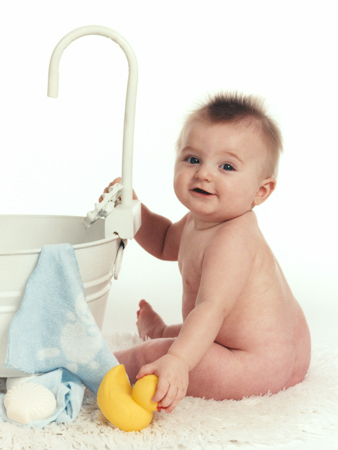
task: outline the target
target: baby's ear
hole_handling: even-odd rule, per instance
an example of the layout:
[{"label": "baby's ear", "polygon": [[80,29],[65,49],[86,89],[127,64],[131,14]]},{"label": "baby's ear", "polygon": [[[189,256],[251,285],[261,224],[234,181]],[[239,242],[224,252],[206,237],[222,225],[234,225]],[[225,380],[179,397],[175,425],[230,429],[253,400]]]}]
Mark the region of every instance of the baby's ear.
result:
[{"label": "baby's ear", "polygon": [[256,194],[253,204],[255,206],[262,204],[270,195],[274,190],[276,186],[276,181],[274,178],[270,177],[263,180]]}]

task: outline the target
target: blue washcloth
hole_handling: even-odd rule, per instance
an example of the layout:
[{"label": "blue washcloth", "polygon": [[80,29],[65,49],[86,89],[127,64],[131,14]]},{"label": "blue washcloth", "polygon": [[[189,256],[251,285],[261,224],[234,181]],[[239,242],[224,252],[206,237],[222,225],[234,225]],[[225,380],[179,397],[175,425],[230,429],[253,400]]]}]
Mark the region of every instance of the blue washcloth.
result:
[{"label": "blue washcloth", "polygon": [[[79,378],[75,375],[65,369],[57,369],[57,370],[38,376],[33,379],[26,381],[40,384],[50,390],[54,395],[57,402],[57,406],[53,415],[46,419],[37,421],[33,421],[27,425],[22,425],[26,427],[37,427],[42,428],[46,425],[52,422],[57,422],[64,423],[72,421],[77,417],[81,408],[84,395],[84,387]],[[4,401],[5,394],[0,394],[0,421],[6,421],[16,424],[18,423],[8,419],[4,405],[3,399]]]},{"label": "blue washcloth", "polygon": [[74,374],[96,395],[100,384],[106,373],[113,367],[119,364],[103,337],[87,305],[82,281],[73,247],[69,244],[43,246],[37,266],[27,284],[25,295],[20,309],[14,317],[10,326],[8,351],[6,367],[17,369],[30,373],[44,373],[53,371],[60,368],[64,368]]}]

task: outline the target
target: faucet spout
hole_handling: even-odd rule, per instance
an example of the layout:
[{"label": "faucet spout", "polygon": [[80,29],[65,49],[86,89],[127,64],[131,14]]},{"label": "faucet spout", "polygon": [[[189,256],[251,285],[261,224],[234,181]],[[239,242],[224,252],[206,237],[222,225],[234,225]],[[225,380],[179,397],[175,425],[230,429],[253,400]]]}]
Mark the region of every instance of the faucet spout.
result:
[{"label": "faucet spout", "polygon": [[50,61],[48,79],[48,96],[54,98],[58,98],[59,78],[59,64],[63,52],[70,43],[81,37],[89,35],[100,35],[111,39],[119,45],[127,57],[129,71],[126,96],[124,119],[123,144],[122,169],[122,182],[123,186],[121,203],[124,207],[132,205],[132,177],[134,132],[138,75],[138,69],[137,60],[134,52],[129,43],[117,32],[107,27],[101,26],[93,25],[81,27],[72,31],[62,38],[56,46],[52,54]]}]

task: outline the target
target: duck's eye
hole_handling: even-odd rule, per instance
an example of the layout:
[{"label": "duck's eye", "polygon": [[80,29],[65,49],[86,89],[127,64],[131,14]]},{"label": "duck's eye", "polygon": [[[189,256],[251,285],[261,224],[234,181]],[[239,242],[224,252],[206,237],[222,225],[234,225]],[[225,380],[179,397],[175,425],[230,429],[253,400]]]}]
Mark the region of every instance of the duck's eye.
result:
[{"label": "duck's eye", "polygon": [[234,169],[235,168],[231,165],[226,163],[226,164],[221,165],[221,168],[226,171],[233,171]]},{"label": "duck's eye", "polygon": [[199,159],[195,157],[192,156],[192,157],[187,158],[187,161],[191,164],[199,164]]}]

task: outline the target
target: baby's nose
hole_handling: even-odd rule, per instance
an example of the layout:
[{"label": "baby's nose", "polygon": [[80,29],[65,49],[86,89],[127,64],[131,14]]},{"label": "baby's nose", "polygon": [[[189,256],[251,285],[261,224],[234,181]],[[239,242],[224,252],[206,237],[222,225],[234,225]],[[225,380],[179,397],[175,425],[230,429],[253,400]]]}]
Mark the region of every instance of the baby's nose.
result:
[{"label": "baby's nose", "polygon": [[199,166],[195,173],[195,177],[203,181],[211,182],[213,177],[211,168],[208,166],[203,164]]}]

